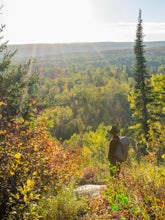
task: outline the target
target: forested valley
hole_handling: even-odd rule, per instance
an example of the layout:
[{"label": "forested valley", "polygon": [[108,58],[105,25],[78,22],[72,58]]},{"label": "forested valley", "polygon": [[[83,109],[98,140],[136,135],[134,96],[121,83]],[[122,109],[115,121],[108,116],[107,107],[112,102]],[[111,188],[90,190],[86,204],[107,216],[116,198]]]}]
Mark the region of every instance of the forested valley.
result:
[{"label": "forested valley", "polygon": [[[82,220],[89,219],[156,219],[163,220],[165,211],[165,172],[164,168],[165,162],[165,64],[165,49],[164,42],[155,43],[145,44],[147,71],[150,77],[149,86],[149,100],[146,105],[148,110],[147,129],[147,137],[144,131],[140,100],[138,104],[140,108],[136,108],[136,96],[139,90],[136,86],[135,67],[135,56],[132,43],[124,48],[120,46],[108,50],[105,43],[101,43],[102,47],[87,51],[80,50],[84,46],[79,44],[79,51],[70,50],[57,54],[31,56],[27,57],[25,53],[17,56],[20,49],[2,42],[0,49],[1,57],[0,66],[0,158],[1,162],[0,177],[0,219],[34,219],[57,220],[78,219]],[[117,180],[109,175],[109,163],[107,158],[110,138],[108,131],[115,124],[120,130],[120,135],[129,137],[130,141],[128,160],[121,165],[121,174]],[[108,186],[103,195],[94,198],[82,196],[77,196],[73,193],[75,188],[87,184],[98,184]],[[3,34],[3,25],[0,32]],[[11,48],[19,49],[17,52]],[[138,91],[133,92],[135,87]]]}]

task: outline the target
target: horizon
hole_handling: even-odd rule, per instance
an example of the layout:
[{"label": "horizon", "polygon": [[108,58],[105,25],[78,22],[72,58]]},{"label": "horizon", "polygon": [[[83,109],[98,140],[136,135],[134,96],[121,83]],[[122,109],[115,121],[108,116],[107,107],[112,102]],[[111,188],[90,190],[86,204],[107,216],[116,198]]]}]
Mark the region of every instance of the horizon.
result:
[{"label": "horizon", "polygon": [[[14,43],[12,44],[8,43],[7,45],[11,46],[13,45],[17,46],[17,45],[21,46],[22,45],[35,45],[33,44],[38,45],[50,45],[54,44],[52,45],[57,44],[86,44],[90,43],[88,44],[97,43],[135,43],[135,41],[95,41],[91,42],[93,41],[89,42],[88,41],[86,42],[61,42],[57,43],[59,42],[53,43],[46,42],[44,43],[45,42],[41,43],[34,43],[36,42],[32,43],[26,43],[14,44]],[[152,41],[144,41],[144,44],[147,43],[163,42],[165,42],[165,40],[154,40],[156,41],[150,40]]]}]

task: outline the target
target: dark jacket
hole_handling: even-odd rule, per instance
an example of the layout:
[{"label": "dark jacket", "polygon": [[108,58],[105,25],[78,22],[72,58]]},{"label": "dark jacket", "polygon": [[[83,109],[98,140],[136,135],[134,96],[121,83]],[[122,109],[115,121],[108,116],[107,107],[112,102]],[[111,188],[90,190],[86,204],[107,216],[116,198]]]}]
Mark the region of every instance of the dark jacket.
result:
[{"label": "dark jacket", "polygon": [[119,140],[119,136],[115,135],[114,135],[109,144],[109,148],[108,157],[109,161],[115,165],[116,161],[114,154],[117,148]]}]

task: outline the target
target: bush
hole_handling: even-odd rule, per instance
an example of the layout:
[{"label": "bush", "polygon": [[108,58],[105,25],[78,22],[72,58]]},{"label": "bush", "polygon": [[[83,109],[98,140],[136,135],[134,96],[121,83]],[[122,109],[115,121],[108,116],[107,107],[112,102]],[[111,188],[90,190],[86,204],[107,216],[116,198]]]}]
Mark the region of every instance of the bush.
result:
[{"label": "bush", "polygon": [[165,196],[164,192],[165,188],[164,175],[164,166],[157,166],[154,164],[147,161],[141,161],[140,165],[135,162],[132,165],[132,167],[128,167],[127,165],[123,165],[121,175],[118,179],[114,179],[114,182],[111,182],[107,190],[107,194],[106,198],[108,199],[110,208],[112,212],[117,213],[121,216],[125,217],[127,219],[137,219],[141,220],[155,219],[163,220],[165,211],[165,205],[163,201],[165,200]]},{"label": "bush", "polygon": [[21,118],[18,118],[7,123],[5,129],[0,130],[0,159],[1,163],[0,176],[0,219],[6,218],[9,219],[27,219],[22,216],[29,216],[29,211],[33,216],[29,219],[33,219],[35,207],[38,201],[42,196],[43,193],[48,190],[52,185],[60,190],[62,184],[68,185],[70,181],[76,182],[80,174],[79,168],[81,155],[79,151],[67,151],[60,145],[58,141],[50,136],[44,125],[40,124],[40,127],[33,127]]},{"label": "bush", "polygon": [[82,176],[82,179],[81,177],[79,184],[82,185],[89,184],[93,184],[97,183],[97,170],[93,168],[88,168],[84,169]]},{"label": "bush", "polygon": [[75,196],[71,187],[68,188],[64,187],[61,190],[56,193],[54,190],[52,190],[42,198],[39,202],[39,204],[36,210],[38,216],[42,216],[42,220],[67,220],[78,220],[86,211],[87,213],[87,204],[83,198],[79,198]]}]

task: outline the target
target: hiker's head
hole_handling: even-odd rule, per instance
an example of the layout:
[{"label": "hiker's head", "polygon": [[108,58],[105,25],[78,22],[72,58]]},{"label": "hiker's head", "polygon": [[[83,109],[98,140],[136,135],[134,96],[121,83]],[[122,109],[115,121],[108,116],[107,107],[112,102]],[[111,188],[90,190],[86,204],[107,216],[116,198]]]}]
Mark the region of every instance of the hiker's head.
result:
[{"label": "hiker's head", "polygon": [[110,134],[115,135],[119,133],[119,131],[116,126],[112,126],[112,127],[109,131]]}]

